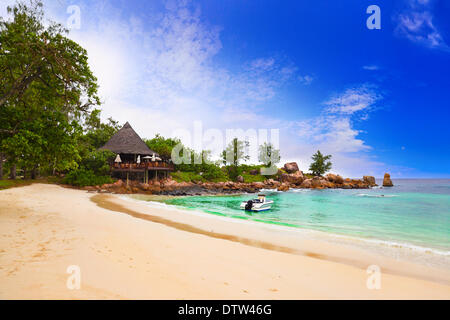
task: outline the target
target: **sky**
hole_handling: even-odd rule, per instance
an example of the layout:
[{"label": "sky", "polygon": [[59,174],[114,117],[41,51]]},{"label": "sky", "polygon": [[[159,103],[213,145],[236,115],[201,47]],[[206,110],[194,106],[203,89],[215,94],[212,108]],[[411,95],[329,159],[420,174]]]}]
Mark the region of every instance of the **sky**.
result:
[{"label": "sky", "polygon": [[[90,65],[99,82],[103,119],[112,117],[122,123],[129,122],[141,137],[150,138],[159,133],[165,136],[178,136],[194,147],[207,148],[208,132],[225,134],[230,129],[278,129],[282,163],[295,160],[303,171],[308,171],[312,153],[318,150],[332,155],[333,171],[352,178],[370,174],[381,178],[386,171],[394,178],[450,178],[449,118],[450,114],[450,0],[348,0],[284,1],[250,0],[156,1],[122,0],[108,1],[68,0],[44,0],[47,18],[72,27],[69,36],[87,49]],[[368,29],[366,21],[372,15],[366,11],[371,4],[380,7],[381,29]],[[13,0],[1,0],[0,15],[6,17],[6,6],[12,4]],[[196,146],[195,133],[200,123],[204,135]],[[79,20],[73,20],[74,8],[79,8]]]}]

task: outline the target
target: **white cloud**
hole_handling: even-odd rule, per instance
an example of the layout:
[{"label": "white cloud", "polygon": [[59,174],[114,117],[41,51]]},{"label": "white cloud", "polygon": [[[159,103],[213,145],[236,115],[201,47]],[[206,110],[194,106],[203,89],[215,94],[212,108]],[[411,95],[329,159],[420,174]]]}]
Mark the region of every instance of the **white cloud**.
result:
[{"label": "white cloud", "polygon": [[298,78],[302,84],[303,83],[305,85],[309,85],[313,82],[314,78],[310,75],[302,75],[304,76],[299,76]]},{"label": "white cloud", "polygon": [[449,52],[450,48],[444,39],[440,31],[434,23],[434,18],[432,12],[432,1],[426,0],[408,0],[406,7],[395,19],[397,23],[396,33],[408,39],[413,42],[432,48],[442,49]]},{"label": "white cloud", "polygon": [[215,59],[222,47],[220,39],[221,28],[202,21],[200,9],[192,5],[186,5],[181,2],[171,2],[162,14],[145,17],[128,16],[118,11],[107,3],[80,5],[82,14],[82,29],[72,31],[70,36],[88,50],[90,64],[99,82],[104,117],[110,116],[123,122],[127,119],[143,137],[151,137],[157,132],[167,135],[180,128],[191,128],[193,121],[201,119],[205,126],[220,128],[248,124],[247,119],[255,119],[257,115],[261,121],[254,124],[261,127],[273,121],[263,117],[262,113],[271,111],[264,109],[264,104],[276,96],[279,88],[295,74],[296,67],[273,57],[257,57],[231,71],[218,63]]},{"label": "white cloud", "polygon": [[362,67],[364,70],[375,71],[380,69],[379,66],[375,65],[366,65]]},{"label": "white cloud", "polygon": [[[311,156],[317,149],[333,155],[334,171],[350,176],[366,174],[381,175],[385,165],[369,156],[366,152],[371,149],[360,136],[362,132],[354,128],[354,118],[365,119],[381,96],[373,86],[365,85],[350,88],[326,101],[322,114],[312,119],[295,120],[279,114],[277,110],[267,110],[266,104],[276,98],[281,86],[291,79],[298,79],[305,84],[309,84],[315,79],[310,75],[298,76],[296,66],[271,56],[255,57],[241,66],[236,66],[232,70],[220,64],[216,59],[222,47],[220,39],[221,28],[205,23],[198,8],[178,2],[168,3],[165,13],[146,16],[131,16],[113,8],[109,2],[94,3],[79,1],[82,17],[81,30],[72,30],[70,37],[87,49],[90,63],[99,83],[104,118],[111,116],[121,122],[129,121],[142,137],[151,137],[156,133],[170,135],[177,129],[192,129],[193,120],[202,120],[204,128],[280,128],[280,147],[284,161],[298,161],[301,168],[307,171]],[[52,19],[63,22],[67,17],[64,5],[54,6],[50,10]]]},{"label": "white cloud", "polygon": [[[300,167],[304,170],[308,170],[311,155],[319,149],[324,153],[333,155],[333,171],[353,177],[357,177],[366,174],[380,176],[386,168],[385,164],[371,157],[368,152],[372,149],[360,136],[363,132],[355,128],[355,116],[359,121],[368,119],[368,112],[373,111],[376,103],[382,99],[382,94],[378,92],[375,86],[367,84],[362,84],[345,90],[325,102],[323,111],[319,116],[301,121],[292,122],[289,126],[289,131],[297,137],[295,145],[290,145],[286,142],[281,144],[288,146],[288,150],[284,150],[290,159],[300,159]],[[292,139],[292,135],[288,137]]]},{"label": "white cloud", "polygon": [[373,86],[365,84],[361,86],[347,89],[343,94],[340,94],[332,98],[324,103],[327,107],[326,111],[329,113],[334,113],[338,114],[351,115],[358,112],[367,112],[381,98],[380,94],[376,92]]}]

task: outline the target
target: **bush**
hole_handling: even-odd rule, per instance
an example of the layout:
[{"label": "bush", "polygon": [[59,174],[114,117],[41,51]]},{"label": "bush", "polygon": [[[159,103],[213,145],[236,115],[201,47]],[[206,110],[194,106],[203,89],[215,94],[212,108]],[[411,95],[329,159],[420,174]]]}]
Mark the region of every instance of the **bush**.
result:
[{"label": "bush", "polygon": [[259,174],[257,175],[244,174],[244,172],[242,175],[244,179],[244,182],[248,183],[257,182],[264,182],[265,180],[270,178],[272,176],[264,176]]},{"label": "bush", "polygon": [[113,181],[110,176],[96,175],[93,170],[80,169],[69,172],[63,180],[64,183],[72,185],[81,187],[88,186],[102,185],[108,183],[112,183]]},{"label": "bush", "polygon": [[203,172],[202,177],[208,181],[218,182],[223,181],[227,181],[230,179],[229,178],[223,169],[218,166],[213,164],[204,164],[203,167]]},{"label": "bush", "polygon": [[175,181],[180,182],[184,182],[201,181],[205,181],[205,180],[201,175],[197,174],[194,172],[186,172],[176,171],[178,172],[173,172],[172,171],[171,176]]}]

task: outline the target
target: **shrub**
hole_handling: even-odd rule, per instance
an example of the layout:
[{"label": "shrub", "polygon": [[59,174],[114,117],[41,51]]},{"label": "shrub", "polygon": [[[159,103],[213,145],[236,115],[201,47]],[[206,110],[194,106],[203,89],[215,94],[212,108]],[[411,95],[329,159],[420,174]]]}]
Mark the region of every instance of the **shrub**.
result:
[{"label": "shrub", "polygon": [[77,169],[69,172],[63,180],[64,183],[72,185],[81,187],[88,186],[102,185],[108,183],[112,183],[113,181],[110,176],[96,175],[93,170]]},{"label": "shrub", "polygon": [[227,175],[224,170],[217,165],[213,164],[204,164],[202,169],[203,175],[202,173],[202,177],[208,181],[218,182],[221,181],[227,181],[230,179]]},{"label": "shrub", "polygon": [[244,179],[244,182],[248,183],[257,182],[264,182],[265,180],[270,178],[272,176],[264,176],[259,174],[257,175],[244,174],[244,172],[242,175]]},{"label": "shrub", "polygon": [[172,171],[171,176],[175,181],[180,182],[184,182],[201,181],[205,181],[205,180],[201,175],[197,174],[194,172],[186,172],[176,171],[178,172],[173,172]]}]

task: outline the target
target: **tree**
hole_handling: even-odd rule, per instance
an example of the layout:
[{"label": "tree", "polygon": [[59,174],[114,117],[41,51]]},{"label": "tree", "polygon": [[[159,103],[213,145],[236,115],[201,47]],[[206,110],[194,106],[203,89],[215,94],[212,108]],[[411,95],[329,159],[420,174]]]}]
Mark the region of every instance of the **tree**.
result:
[{"label": "tree", "polygon": [[277,173],[278,171],[278,167],[277,169],[276,164],[280,162],[280,151],[279,149],[275,149],[273,145],[271,143],[267,143],[265,142],[264,144],[259,146],[259,150],[258,159],[261,162],[266,166],[262,167],[260,171],[262,175],[273,175]]},{"label": "tree", "polygon": [[222,153],[222,159],[224,164],[228,163],[236,167],[238,166],[240,161],[245,160],[249,160],[249,156],[245,154],[245,148],[249,146],[249,142],[247,141],[241,141],[237,139],[239,138],[234,138],[228,145],[224,151]]},{"label": "tree", "polygon": [[273,144],[264,142],[265,143],[259,146],[259,149],[258,160],[268,167],[271,167],[275,165],[280,162],[280,150],[274,148]]},{"label": "tree", "polygon": [[84,142],[90,146],[94,149],[97,149],[105,145],[108,140],[120,129],[119,123],[110,117],[108,118],[106,123],[101,122],[100,117],[101,109],[94,109],[89,115],[86,119],[84,125],[84,129],[86,132],[84,136]]},{"label": "tree", "polygon": [[329,155],[324,155],[318,150],[312,157],[313,162],[311,164],[309,168],[309,169],[315,176],[319,176],[330,170],[332,166],[332,164],[329,160],[333,156]]},{"label": "tree", "polygon": [[43,3],[39,0],[31,0],[29,5],[19,2],[13,7],[8,7],[7,12],[14,17],[11,21],[0,21],[0,108],[8,104],[16,104],[26,100],[26,93],[30,87],[37,83],[42,85],[47,95],[59,98],[67,111],[80,112],[88,110],[90,106],[98,103],[96,79],[89,69],[86,50],[65,36],[69,32],[59,24],[53,22],[45,28],[44,21]]},{"label": "tree", "polygon": [[144,140],[148,147],[152,150],[159,154],[162,158],[167,160],[171,158],[173,148],[179,144],[181,143],[179,139],[175,138],[165,138],[159,134],[156,134],[154,138],[150,139],[146,139]]},{"label": "tree", "polygon": [[89,67],[86,50],[65,36],[69,32],[59,24],[44,22],[43,6],[41,1],[30,0],[29,5],[19,2],[13,7],[8,7],[7,11],[13,18],[9,20],[0,19],[0,148],[12,169],[17,164],[25,169],[29,168],[35,171],[40,165],[48,166],[61,170],[75,168],[80,158],[77,142],[83,133],[82,121],[90,116],[90,107],[100,104],[97,94],[98,84]]}]

